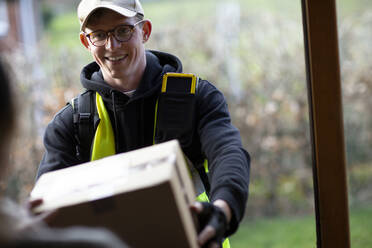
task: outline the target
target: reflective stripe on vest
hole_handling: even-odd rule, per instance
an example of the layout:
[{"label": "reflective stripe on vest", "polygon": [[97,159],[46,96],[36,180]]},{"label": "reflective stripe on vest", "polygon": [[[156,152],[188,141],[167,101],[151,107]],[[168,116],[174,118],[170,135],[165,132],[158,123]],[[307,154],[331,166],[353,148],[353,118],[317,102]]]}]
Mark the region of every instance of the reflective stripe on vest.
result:
[{"label": "reflective stripe on vest", "polygon": [[[109,115],[105,107],[101,96],[96,91],[96,106],[97,110],[100,120],[93,140],[91,156],[91,161],[97,160],[102,158],[116,154],[115,147],[115,141],[114,134],[112,126]],[[196,189],[198,191],[198,195],[196,198],[197,201],[205,202],[209,202],[209,199],[205,191],[201,192],[200,190]],[[195,185],[195,180],[199,181],[198,185],[203,185],[200,178],[199,174],[195,169],[191,171],[189,167],[190,173]],[[154,138],[153,143],[155,144],[156,119],[158,107],[158,102],[156,102],[155,112],[154,133]],[[223,243],[223,248],[230,248],[229,240],[225,239]],[[206,159],[204,165],[206,172],[208,172],[208,164]]]},{"label": "reflective stripe on vest", "polygon": [[113,131],[110,119],[107,111],[105,107],[101,96],[96,92],[96,106],[100,121],[97,128],[93,141],[91,156],[91,161],[97,160],[102,158],[116,154],[115,149],[115,140]]}]

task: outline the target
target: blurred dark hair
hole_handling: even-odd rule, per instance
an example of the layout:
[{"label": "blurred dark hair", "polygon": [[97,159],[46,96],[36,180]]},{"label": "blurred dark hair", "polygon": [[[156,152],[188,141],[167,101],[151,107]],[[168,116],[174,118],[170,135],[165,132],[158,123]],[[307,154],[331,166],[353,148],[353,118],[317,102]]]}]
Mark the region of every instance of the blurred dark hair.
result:
[{"label": "blurred dark hair", "polygon": [[14,105],[13,96],[11,88],[11,81],[9,75],[9,69],[8,67],[0,57],[0,104],[1,110],[0,133],[0,148],[2,153],[4,147],[9,140],[13,128],[15,123],[15,118]]}]

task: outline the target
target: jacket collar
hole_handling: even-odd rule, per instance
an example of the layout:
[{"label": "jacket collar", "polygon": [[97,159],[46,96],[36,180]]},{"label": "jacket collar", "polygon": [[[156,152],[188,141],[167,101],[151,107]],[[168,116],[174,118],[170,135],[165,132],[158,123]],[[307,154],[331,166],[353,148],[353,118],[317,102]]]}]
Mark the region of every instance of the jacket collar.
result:
[{"label": "jacket collar", "polygon": [[[140,83],[132,99],[134,99],[147,96],[160,89],[162,80],[161,79],[164,74],[168,72],[182,72],[182,65],[179,59],[173,55],[161,52],[148,50],[150,51],[146,51],[146,68]],[[103,80],[103,76],[98,64],[96,62],[92,62],[83,68],[80,77],[82,85],[87,89],[99,92],[104,98],[109,98],[112,92],[117,90],[114,89]]]}]

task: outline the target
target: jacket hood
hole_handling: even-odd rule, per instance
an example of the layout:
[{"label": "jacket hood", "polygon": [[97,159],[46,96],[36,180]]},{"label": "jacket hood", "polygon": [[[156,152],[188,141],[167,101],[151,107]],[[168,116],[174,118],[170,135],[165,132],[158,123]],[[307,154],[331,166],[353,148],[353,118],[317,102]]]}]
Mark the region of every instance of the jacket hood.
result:
[{"label": "jacket hood", "polygon": [[[146,53],[146,68],[138,88],[135,93],[135,97],[143,96],[149,94],[155,90],[160,89],[162,80],[160,80],[163,75],[168,72],[182,72],[182,65],[179,59],[175,56],[167,53],[156,51],[152,51],[148,50]],[[81,82],[84,88],[95,91],[99,92],[102,96],[107,97],[116,89],[113,88],[103,80],[103,76],[99,66],[96,62],[92,62],[83,68],[80,77]]]}]

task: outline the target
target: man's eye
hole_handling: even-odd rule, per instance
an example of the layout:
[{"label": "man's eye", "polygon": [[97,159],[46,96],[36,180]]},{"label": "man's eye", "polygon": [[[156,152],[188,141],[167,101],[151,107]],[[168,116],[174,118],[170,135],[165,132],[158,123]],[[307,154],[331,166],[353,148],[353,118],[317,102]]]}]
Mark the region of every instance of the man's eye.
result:
[{"label": "man's eye", "polygon": [[131,29],[127,27],[123,26],[124,27],[118,27],[116,30],[117,35],[126,35],[130,33],[131,31]]},{"label": "man's eye", "polygon": [[106,33],[104,32],[95,32],[90,35],[90,36],[92,40],[102,40],[106,39]]}]

